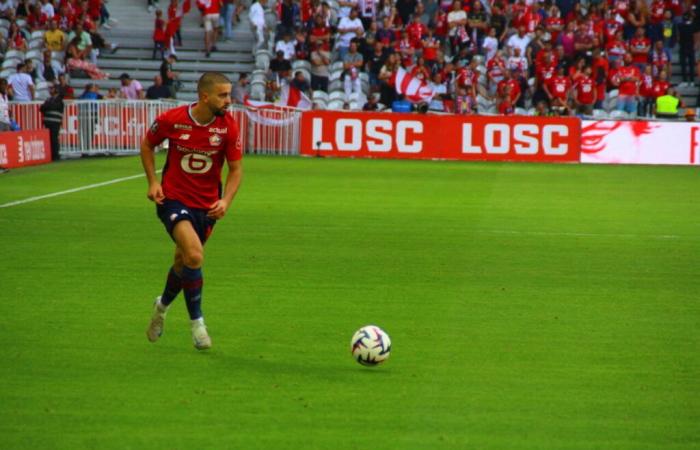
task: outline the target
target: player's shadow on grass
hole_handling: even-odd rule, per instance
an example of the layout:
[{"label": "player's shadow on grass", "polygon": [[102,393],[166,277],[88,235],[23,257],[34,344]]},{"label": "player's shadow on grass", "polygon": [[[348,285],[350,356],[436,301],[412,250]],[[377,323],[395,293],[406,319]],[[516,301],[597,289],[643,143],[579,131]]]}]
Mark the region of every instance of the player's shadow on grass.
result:
[{"label": "player's shadow on grass", "polygon": [[352,380],[359,376],[379,376],[386,377],[391,375],[392,371],[390,367],[365,367],[358,364],[350,358],[331,358],[327,360],[310,361],[301,359],[297,362],[291,361],[287,359],[277,358],[273,355],[248,355],[238,354],[233,350],[229,351],[219,349],[207,353],[211,363],[221,363],[225,369],[235,371],[237,367],[246,372],[254,372],[264,376],[289,376],[293,377],[300,376],[311,379],[344,383]]}]

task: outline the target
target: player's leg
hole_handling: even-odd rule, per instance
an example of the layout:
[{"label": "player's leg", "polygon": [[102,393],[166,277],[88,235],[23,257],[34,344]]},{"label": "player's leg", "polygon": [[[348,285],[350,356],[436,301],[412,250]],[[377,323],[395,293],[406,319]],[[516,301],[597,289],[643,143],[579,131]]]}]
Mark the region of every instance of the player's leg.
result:
[{"label": "player's leg", "polygon": [[209,348],[211,344],[203,319],[201,308],[203,278],[201,269],[204,257],[203,245],[191,222],[183,219],[175,225],[172,234],[182,258],[181,280],[187,308],[191,320],[194,345],[199,349]]},{"label": "player's leg", "polygon": [[183,260],[182,253],[178,247],[176,247],[173,266],[171,267],[167,276],[165,286],[162,295],[156,298],[150,324],[147,330],[147,337],[151,342],[155,342],[162,335],[164,327],[164,323],[169,306],[174,300],[182,289],[182,283],[181,276],[183,264]]}]

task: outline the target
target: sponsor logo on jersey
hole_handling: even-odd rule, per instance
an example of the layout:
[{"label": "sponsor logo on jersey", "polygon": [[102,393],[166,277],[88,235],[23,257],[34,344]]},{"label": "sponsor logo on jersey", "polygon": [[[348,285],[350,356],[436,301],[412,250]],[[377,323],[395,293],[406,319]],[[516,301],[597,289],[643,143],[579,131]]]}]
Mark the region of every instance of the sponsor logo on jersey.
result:
[{"label": "sponsor logo on jersey", "polygon": [[207,130],[211,133],[226,134],[227,132],[227,128],[221,128],[211,127]]},{"label": "sponsor logo on jersey", "polygon": [[191,125],[181,124],[174,124],[174,129],[178,129],[191,131],[192,130],[192,126]]},{"label": "sponsor logo on jersey", "polygon": [[158,130],[159,126],[157,121],[154,121],[151,126],[150,129],[150,133],[152,134],[156,134]]},{"label": "sponsor logo on jersey", "polygon": [[210,145],[214,146],[218,146],[221,145],[222,141],[222,137],[217,134],[212,134],[211,136],[210,134],[209,141]]}]

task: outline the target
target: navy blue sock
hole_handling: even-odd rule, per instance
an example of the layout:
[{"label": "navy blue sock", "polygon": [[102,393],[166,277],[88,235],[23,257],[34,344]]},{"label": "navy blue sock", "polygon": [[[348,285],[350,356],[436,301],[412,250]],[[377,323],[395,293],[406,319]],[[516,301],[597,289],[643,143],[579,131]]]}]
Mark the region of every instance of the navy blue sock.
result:
[{"label": "navy blue sock", "polygon": [[194,269],[184,266],[181,274],[182,284],[188,312],[191,320],[194,320],[202,317],[201,304],[202,289],[203,285],[203,280],[201,268]]},{"label": "navy blue sock", "polygon": [[172,266],[167,277],[165,287],[161,297],[160,301],[162,305],[167,306],[171,304],[175,299],[179,293],[182,289],[182,282],[181,278],[175,271]]}]

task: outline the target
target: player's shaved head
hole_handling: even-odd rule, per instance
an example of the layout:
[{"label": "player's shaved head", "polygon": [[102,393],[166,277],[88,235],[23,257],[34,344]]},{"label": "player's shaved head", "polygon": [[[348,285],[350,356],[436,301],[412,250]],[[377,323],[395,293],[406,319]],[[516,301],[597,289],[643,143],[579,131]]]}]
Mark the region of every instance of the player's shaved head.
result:
[{"label": "player's shaved head", "polygon": [[232,84],[228,77],[221,73],[217,72],[205,72],[200,78],[198,82],[197,89],[198,93],[200,94],[204,92],[211,93],[214,86],[220,84]]}]

